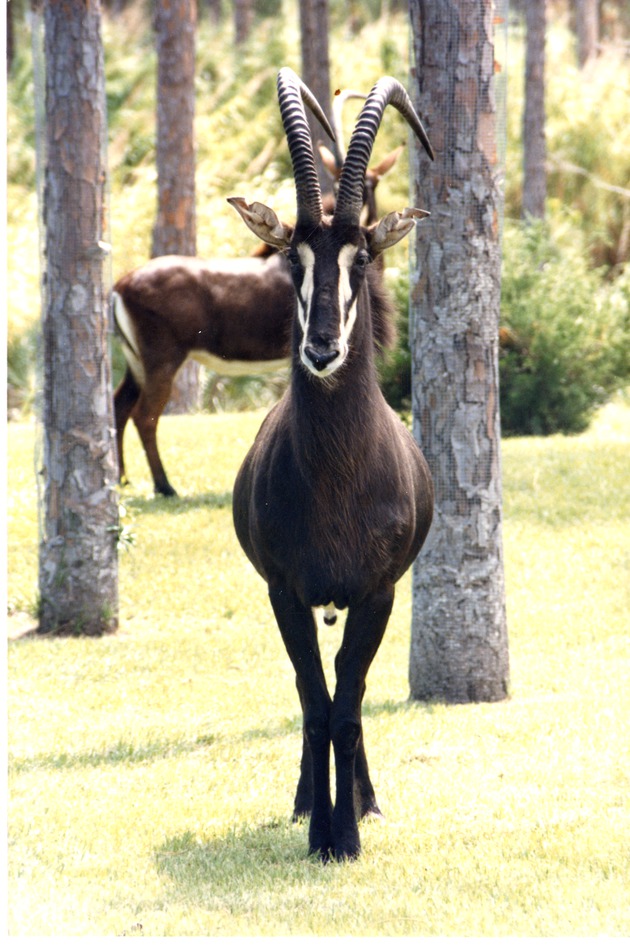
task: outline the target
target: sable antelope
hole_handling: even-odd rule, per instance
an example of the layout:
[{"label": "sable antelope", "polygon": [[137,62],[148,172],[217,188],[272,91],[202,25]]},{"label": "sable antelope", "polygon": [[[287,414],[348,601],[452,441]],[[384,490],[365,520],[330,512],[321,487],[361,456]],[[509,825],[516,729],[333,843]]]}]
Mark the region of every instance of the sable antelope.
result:
[{"label": "sable antelope", "polygon": [[[360,225],[365,172],[384,110],[389,103],[403,115],[432,158],[430,142],[403,86],[388,76],[374,84],[354,129],[340,179],[334,216],[324,216],[304,104],[311,106],[312,94],[290,69],[279,71],[278,99],[293,166],[297,198],[297,221],[293,228],[281,223],[270,208],[235,197],[229,200],[258,238],[274,243],[288,258],[298,304],[293,322],[291,379],[286,393],[266,418],[235,480],[233,509],[236,532],[245,553],[267,583],[271,604],[296,675],[303,716],[303,754],[293,816],[310,814],[309,850],[323,858],[354,858],[361,851],[357,815],[380,814],[369,774],[362,734],[361,709],[367,672],[380,644],[393,604],[395,584],[415,559],[429,530],[433,508],[433,487],[428,467],[412,436],[385,401],[377,382],[374,347],[388,341],[393,311],[374,260],[413,228],[425,211],[409,209],[389,214],[369,229]],[[333,698],[329,696],[320,655],[313,608],[325,607],[325,622],[334,623],[336,610],[349,610],[335,663],[337,682]],[[333,808],[330,789],[330,742],[336,762],[336,800]]]},{"label": "sable antelope", "polygon": [[[125,374],[114,394],[114,403],[120,480],[125,482],[124,431],[130,418],[134,421],[149,464],[156,493],[171,497],[177,493],[167,478],[157,445],[157,425],[169,399],[177,370],[191,357],[220,375],[237,376],[272,373],[289,363],[291,325],[296,304],[288,264],[276,247],[263,244],[249,258],[205,260],[180,255],[155,258],[119,278],[113,289],[114,318],[127,364]],[[399,149],[366,172],[365,209],[368,224],[377,220],[374,190],[382,176],[394,165]],[[339,129],[339,145],[334,154],[328,149],[325,160],[332,176],[338,179],[345,154]],[[333,110],[335,127],[340,129],[340,107],[347,97],[366,97],[356,92],[341,92]],[[328,211],[335,207],[332,196],[326,202]]]},{"label": "sable antelope", "polygon": [[114,317],[127,363],[126,372],[114,395],[114,404],[120,479],[125,480],[123,441],[126,424],[131,416],[136,426],[150,467],[156,493],[171,497],[176,493],[168,479],[158,451],[157,424],[170,396],[175,375],[187,358],[194,358],[220,374],[237,376],[272,372],[287,364],[290,350],[290,328],[295,304],[289,267],[284,257],[276,252],[268,257],[207,261],[185,256],[166,256],[153,259],[120,278],[114,286]]}]

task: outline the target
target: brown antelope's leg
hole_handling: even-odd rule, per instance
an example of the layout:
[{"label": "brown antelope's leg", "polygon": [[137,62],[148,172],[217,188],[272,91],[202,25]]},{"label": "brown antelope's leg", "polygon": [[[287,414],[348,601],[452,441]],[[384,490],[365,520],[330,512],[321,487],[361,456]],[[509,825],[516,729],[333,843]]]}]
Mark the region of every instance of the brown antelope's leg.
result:
[{"label": "brown antelope's leg", "polygon": [[128,366],[125,374],[114,394],[114,410],[116,429],[117,452],[119,469],[119,482],[126,481],[123,448],[123,438],[126,425],[140,394],[140,389]]},{"label": "brown antelope's leg", "polygon": [[393,606],[394,588],[389,586],[365,598],[359,605],[350,608],[347,619],[341,648],[336,661],[337,684],[330,716],[330,728],[336,763],[336,798],[332,821],[332,847],[334,856],[338,859],[355,858],[359,854],[361,847],[354,803],[355,763],[362,739],[361,714],[361,703],[365,689],[365,678],[382,639]]},{"label": "brown antelope's leg", "polygon": [[329,719],[331,700],[327,688],[318,645],[316,624],[311,608],[304,606],[296,595],[285,585],[270,585],[269,594],[273,609],[289,656],[294,666],[304,717],[304,731],[310,750],[312,765],[313,802],[309,831],[309,852],[317,854],[324,860],[329,858],[331,846],[331,821],[332,807],[330,791],[330,738]]},{"label": "brown antelope's leg", "polygon": [[167,496],[175,496],[176,492],[169,482],[159,454],[157,443],[157,423],[170,397],[174,376],[180,364],[175,365],[163,365],[157,370],[147,374],[146,380],[132,414],[132,418],[135,424],[147,457],[154,483],[155,492]]}]

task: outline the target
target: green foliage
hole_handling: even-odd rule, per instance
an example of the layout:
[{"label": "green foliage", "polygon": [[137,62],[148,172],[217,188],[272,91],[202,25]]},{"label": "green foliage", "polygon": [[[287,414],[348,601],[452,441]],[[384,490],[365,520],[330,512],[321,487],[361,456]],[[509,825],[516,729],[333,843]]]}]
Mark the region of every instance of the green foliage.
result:
[{"label": "green foliage", "polygon": [[[8,592],[12,602],[8,650],[8,930],[10,935],[105,936],[402,936],[503,937],[620,936],[628,930],[627,863],[630,690],[623,669],[628,659],[629,560],[628,556],[630,408],[613,402],[603,408],[591,430],[577,437],[513,438],[503,443],[504,538],[511,661],[511,698],[491,705],[429,705],[409,702],[407,681],[411,596],[410,576],[401,580],[388,630],[369,674],[364,706],[365,740],[377,796],[387,819],[361,825],[364,854],[357,863],[321,865],[307,858],[307,825],[291,823],[291,807],[299,769],[301,717],[294,677],[269,605],[265,586],[238,547],[231,519],[231,491],[236,471],[265,413],[162,418],[163,453],[181,494],[177,500],[155,499],[138,437],[128,433],[129,486],[123,492],[137,538],[131,551],[120,556],[120,630],[101,639],[17,637],[34,622],[23,611],[37,581],[37,516],[33,461],[34,423],[9,425]],[[341,628],[322,628],[319,641],[330,681]]]},{"label": "green foliage", "polygon": [[615,284],[602,283],[596,271],[589,269],[579,248],[552,235],[549,226],[532,223],[528,225],[508,224],[504,237],[504,258],[502,284],[500,381],[502,426],[504,433],[548,434],[556,432],[575,433],[585,429],[595,407],[630,380],[630,311],[627,278]]},{"label": "green foliage", "polygon": [[33,405],[36,388],[35,366],[37,361],[37,355],[38,333],[35,326],[30,326],[21,333],[17,332],[12,333],[7,342],[7,393],[9,416],[14,419],[23,413],[28,413]]},{"label": "green foliage", "polygon": [[[630,260],[630,125],[628,105],[630,98],[630,62],[619,47],[608,47],[582,71],[577,66],[575,36],[555,21],[547,30],[546,111],[546,141],[549,169],[547,181],[548,213],[551,218],[562,216],[563,208],[571,207],[576,228],[583,233],[592,263],[596,266],[615,267]],[[509,42],[506,193],[506,214],[516,220],[521,214],[522,190],[522,119],[524,99],[524,28],[522,24],[512,29]]]},{"label": "green foliage", "polygon": [[[505,328],[523,330],[530,354],[507,351],[501,365],[506,430],[573,430],[582,428],[593,406],[628,377],[627,353],[628,276],[622,269],[630,248],[630,200],[620,192],[630,179],[630,123],[626,118],[630,86],[630,63],[608,50],[585,71],[576,69],[574,36],[554,16],[548,28],[547,139],[550,163],[548,212],[551,233],[565,233],[545,263],[545,271],[531,274],[532,293],[515,291],[526,276],[510,219],[520,217],[522,174],[521,126],[523,102],[523,27],[518,21],[510,26],[506,190],[506,256],[503,269]],[[230,16],[217,27],[205,16],[200,21],[197,48],[197,112],[196,116],[198,252],[200,256],[238,256],[251,251],[256,244],[224,198],[239,194],[272,204],[282,218],[290,220],[296,210],[290,163],[275,99],[275,73],[282,63],[299,69],[299,19],[297,3],[282,4],[269,0],[257,10],[257,24],[247,44],[235,51]],[[130,4],[120,16],[103,19],[108,109],[111,192],[110,222],[114,278],[148,259],[155,213],[155,49],[146,4]],[[30,41],[25,19],[17,16],[18,54],[8,83],[8,310],[11,395],[20,409],[31,404],[34,384],[33,335],[39,316],[38,233],[35,195],[34,96]],[[368,88],[385,71],[407,81],[407,12],[402,3],[377,4],[334,1],[331,5],[331,69],[335,86]],[[398,409],[409,410],[410,392],[406,276],[392,277],[399,315],[399,346],[381,365],[387,399]],[[279,390],[258,381],[210,380],[206,400],[217,409],[235,409],[252,403],[267,404]],[[383,214],[408,203],[408,156],[405,148],[394,172],[379,183],[378,202]],[[375,147],[374,162],[408,138],[399,117],[387,109]],[[407,250],[402,243],[387,254],[387,265],[402,272],[407,266]],[[566,297],[566,276],[573,290],[566,306],[545,296],[545,286],[557,300]],[[113,378],[120,379],[122,359],[115,345]],[[537,266],[535,251],[524,248],[525,257]],[[347,126],[355,113],[347,106]]]},{"label": "green foliage", "polygon": [[409,280],[408,269],[386,269],[386,283],[394,298],[397,312],[397,341],[394,349],[383,354],[379,361],[379,373],[381,388],[387,401],[397,411],[411,411],[411,354],[409,344]]}]

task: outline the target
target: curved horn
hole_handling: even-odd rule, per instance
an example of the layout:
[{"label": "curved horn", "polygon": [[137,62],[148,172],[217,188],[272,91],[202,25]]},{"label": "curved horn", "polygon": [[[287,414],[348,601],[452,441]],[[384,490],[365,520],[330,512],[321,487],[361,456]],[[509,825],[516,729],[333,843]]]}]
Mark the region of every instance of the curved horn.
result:
[{"label": "curved horn", "polygon": [[391,77],[382,77],[374,85],[362,110],[352,134],[340,181],[334,219],[355,223],[359,221],[363,200],[363,187],[365,175],[376,135],[386,106],[391,104],[402,114],[421,142],[432,161],[434,154],[427,135],[407,93],[401,83]]},{"label": "curved horn", "polygon": [[344,89],[333,95],[332,108],[332,125],[335,135],[336,146],[334,149],[335,158],[340,169],[343,165],[346,155],[343,134],[342,117],[343,107],[348,100],[353,99],[366,99],[367,95],[357,91],[349,89]]},{"label": "curved horn", "polygon": [[306,117],[304,103],[308,106],[330,137],[334,140],[334,133],[318,101],[309,89],[291,69],[285,67],[278,72],[277,84],[278,100],[293,167],[297,198],[297,215],[299,221],[317,223],[321,222],[322,212],[321,192],[316,170],[310,131]]}]

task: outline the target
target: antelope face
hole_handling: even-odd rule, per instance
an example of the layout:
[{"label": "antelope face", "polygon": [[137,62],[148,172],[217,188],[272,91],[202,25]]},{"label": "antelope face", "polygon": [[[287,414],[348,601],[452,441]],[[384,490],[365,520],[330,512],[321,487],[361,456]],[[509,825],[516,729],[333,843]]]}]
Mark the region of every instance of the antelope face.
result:
[{"label": "antelope face", "polygon": [[364,237],[358,227],[351,233],[344,227],[342,233],[324,225],[316,231],[302,234],[298,230],[294,235],[288,254],[298,301],[297,307],[301,336],[299,351],[302,364],[314,375],[321,378],[329,377],[342,366],[348,355],[351,335],[356,322],[358,296],[371,260]]}]

